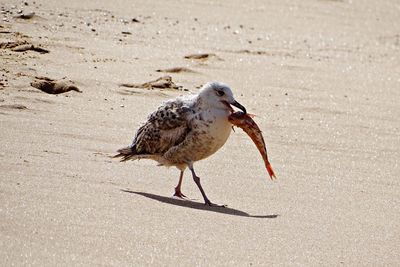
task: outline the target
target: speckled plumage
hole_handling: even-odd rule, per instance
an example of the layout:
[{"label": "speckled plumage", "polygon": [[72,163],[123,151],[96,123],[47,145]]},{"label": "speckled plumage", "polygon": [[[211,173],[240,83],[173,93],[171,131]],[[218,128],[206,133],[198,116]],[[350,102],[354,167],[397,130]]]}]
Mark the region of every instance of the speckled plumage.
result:
[{"label": "speckled plumage", "polygon": [[[120,150],[124,153],[122,161],[129,160],[134,160],[138,158],[150,158],[158,161],[161,165],[172,166],[176,166],[181,169],[191,162],[197,161],[209,156],[224,144],[229,135],[230,129],[230,124],[227,119],[229,112],[223,109],[208,109],[203,105],[204,101],[197,95],[189,95],[170,100],[165,102],[155,111],[149,115],[146,122],[141,125],[136,134],[131,146]],[[211,134],[215,132],[216,128],[223,131],[220,138]]]},{"label": "speckled plumage", "polygon": [[[147,121],[143,123],[136,133],[131,146],[118,150],[119,154],[114,157],[122,157],[122,161],[146,158],[156,160],[160,165],[167,166],[175,166],[182,171],[181,178],[184,170],[188,167],[192,172],[194,179],[199,178],[194,174],[193,163],[208,157],[214,153],[223,146],[230,134],[232,124],[227,120],[232,110],[230,104],[238,106],[245,111],[244,107],[235,101],[232,93],[229,87],[221,83],[215,82],[206,84],[200,91],[199,94],[183,96],[165,102],[155,111],[148,116]],[[204,192],[200,188],[208,205]],[[180,182],[178,185],[180,192]]]}]

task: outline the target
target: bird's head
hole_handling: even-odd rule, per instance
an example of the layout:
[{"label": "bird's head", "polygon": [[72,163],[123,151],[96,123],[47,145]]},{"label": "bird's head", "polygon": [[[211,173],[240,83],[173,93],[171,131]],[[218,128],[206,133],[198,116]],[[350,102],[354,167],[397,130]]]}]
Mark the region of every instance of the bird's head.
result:
[{"label": "bird's head", "polygon": [[230,88],[226,84],[218,82],[211,82],[204,85],[201,89],[199,93],[199,97],[205,106],[212,108],[224,109],[230,112],[233,112],[233,108],[230,106],[232,105],[240,109],[246,114],[246,109],[238,102],[234,99],[233,94]]}]

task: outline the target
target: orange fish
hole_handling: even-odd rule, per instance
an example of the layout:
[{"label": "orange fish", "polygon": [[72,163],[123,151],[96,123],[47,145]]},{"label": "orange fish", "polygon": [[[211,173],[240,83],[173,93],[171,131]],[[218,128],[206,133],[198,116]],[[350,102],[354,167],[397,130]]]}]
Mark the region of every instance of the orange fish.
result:
[{"label": "orange fish", "polygon": [[276,177],[271,165],[268,159],[266,147],[264,139],[261,131],[258,126],[252,118],[251,116],[255,116],[242,112],[238,111],[231,114],[228,119],[230,123],[242,129],[252,140],[256,146],[260,153],[264,161],[267,170],[272,181]]}]

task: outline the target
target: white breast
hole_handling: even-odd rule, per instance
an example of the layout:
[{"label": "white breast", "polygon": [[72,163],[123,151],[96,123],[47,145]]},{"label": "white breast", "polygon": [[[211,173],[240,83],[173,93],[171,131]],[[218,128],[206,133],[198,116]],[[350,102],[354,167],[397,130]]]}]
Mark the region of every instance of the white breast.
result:
[{"label": "white breast", "polygon": [[229,112],[221,109],[215,110],[208,110],[195,114],[191,121],[191,130],[185,141],[180,144],[169,149],[158,161],[163,165],[170,166],[180,164],[187,164],[187,162],[195,162],[207,158],[213,154],[224,145],[230,134],[231,130],[231,125],[228,120]]},{"label": "white breast", "polygon": [[226,142],[231,132],[231,125],[228,120],[229,112],[224,110],[218,109],[217,110],[207,111],[202,114],[203,120],[206,124],[199,124],[200,129],[204,132],[198,137],[207,139],[207,146],[208,148],[202,156],[202,158],[206,158],[213,154],[223,146]]}]

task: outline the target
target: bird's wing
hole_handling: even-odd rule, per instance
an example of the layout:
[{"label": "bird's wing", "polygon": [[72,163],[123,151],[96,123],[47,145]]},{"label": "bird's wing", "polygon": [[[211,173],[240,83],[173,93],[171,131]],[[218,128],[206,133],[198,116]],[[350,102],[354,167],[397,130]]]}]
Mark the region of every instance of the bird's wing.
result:
[{"label": "bird's wing", "polygon": [[182,142],[190,130],[189,117],[192,113],[191,109],[184,105],[183,102],[177,100],[175,101],[170,101],[165,103],[161,106],[156,111],[149,115],[148,119],[138,130],[136,134],[132,145],[135,149],[136,155],[145,154],[162,154],[170,148]]}]

